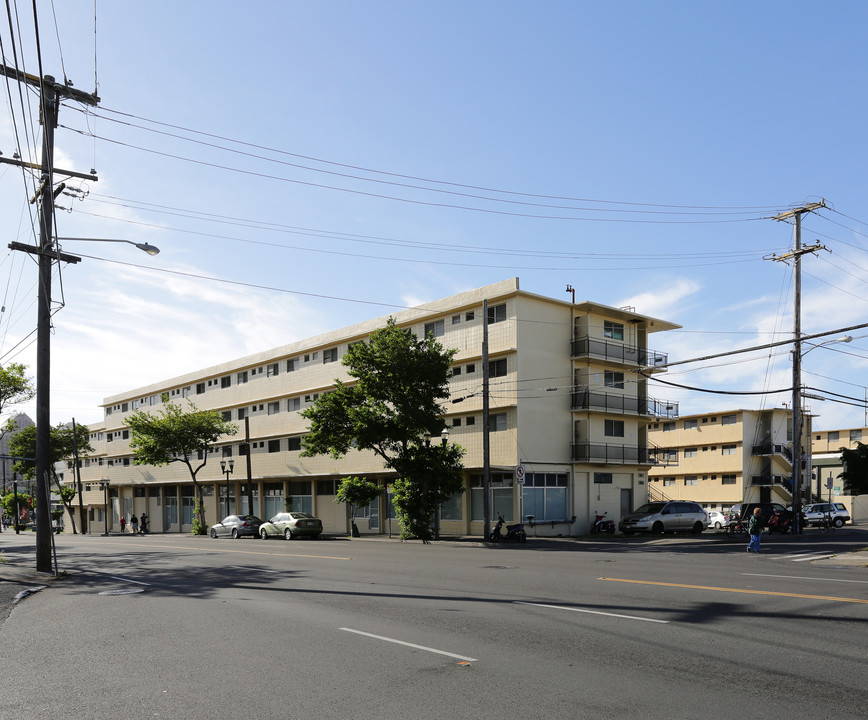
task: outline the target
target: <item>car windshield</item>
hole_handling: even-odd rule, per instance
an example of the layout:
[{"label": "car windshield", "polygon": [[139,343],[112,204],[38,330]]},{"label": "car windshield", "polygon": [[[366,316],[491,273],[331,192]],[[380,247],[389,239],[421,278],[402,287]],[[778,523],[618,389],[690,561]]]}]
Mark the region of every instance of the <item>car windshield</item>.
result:
[{"label": "car windshield", "polygon": [[301,519],[312,518],[313,516],[303,512],[295,512],[291,513],[292,518],[297,519]]},{"label": "car windshield", "polygon": [[252,522],[261,522],[261,521],[258,517],[250,515],[244,515],[246,516],[241,516],[241,519],[245,521]]},{"label": "car windshield", "polygon": [[666,503],[658,502],[654,502],[650,503],[647,503],[641,506],[634,511],[636,513],[657,513],[661,511],[666,505]]}]

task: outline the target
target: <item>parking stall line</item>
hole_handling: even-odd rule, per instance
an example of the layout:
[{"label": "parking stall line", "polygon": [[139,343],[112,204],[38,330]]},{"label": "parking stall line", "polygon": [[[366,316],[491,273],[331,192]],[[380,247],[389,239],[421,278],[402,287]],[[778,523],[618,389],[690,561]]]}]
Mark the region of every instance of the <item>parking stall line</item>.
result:
[{"label": "parking stall line", "polygon": [[620,614],[601,611],[595,611],[582,608],[578,608],[566,606],[518,601],[514,601],[514,604],[532,606],[560,610],[564,610],[576,612],[625,619],[636,620],[661,624],[669,624],[670,621],[643,617]]},{"label": "parking stall line", "polygon": [[430,647],[407,642],[383,636],[373,634],[350,628],[341,627],[340,630],[379,640],[408,647],[450,657],[467,662],[479,662],[475,659]]}]

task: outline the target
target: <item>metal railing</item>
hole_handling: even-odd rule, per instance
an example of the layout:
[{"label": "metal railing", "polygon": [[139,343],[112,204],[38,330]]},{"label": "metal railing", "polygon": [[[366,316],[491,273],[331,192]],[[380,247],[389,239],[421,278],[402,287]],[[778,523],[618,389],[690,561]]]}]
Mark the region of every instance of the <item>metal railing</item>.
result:
[{"label": "metal railing", "polygon": [[571,340],[571,357],[591,356],[603,359],[641,367],[655,367],[666,364],[668,360],[668,354],[658,352],[644,348],[627,345],[623,343],[593,338],[587,336]]},{"label": "metal railing", "polygon": [[571,394],[571,409],[576,410],[590,410],[614,413],[631,414],[664,418],[678,418],[678,403],[658,400],[653,398],[631,396],[613,393],[601,392],[595,392],[576,387]]},{"label": "metal railing", "polygon": [[759,456],[780,455],[787,459],[792,464],[792,450],[788,445],[782,444],[763,443],[752,446],[752,456]]},{"label": "metal railing", "polygon": [[612,444],[582,443],[573,443],[571,447],[571,456],[573,461],[582,462],[596,462],[610,464],[650,464],[648,448],[642,447]]}]

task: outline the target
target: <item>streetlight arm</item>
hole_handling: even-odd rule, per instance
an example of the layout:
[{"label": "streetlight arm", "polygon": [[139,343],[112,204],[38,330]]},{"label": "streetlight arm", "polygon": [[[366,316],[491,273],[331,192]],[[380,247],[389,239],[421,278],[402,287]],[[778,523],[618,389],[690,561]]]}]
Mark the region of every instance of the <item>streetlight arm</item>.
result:
[{"label": "streetlight arm", "polygon": [[138,243],[130,240],[122,239],[94,238],[64,237],[57,237],[57,241],[74,241],[97,242],[109,242],[130,244],[152,256],[159,254],[160,250],[156,247],[147,243]]}]

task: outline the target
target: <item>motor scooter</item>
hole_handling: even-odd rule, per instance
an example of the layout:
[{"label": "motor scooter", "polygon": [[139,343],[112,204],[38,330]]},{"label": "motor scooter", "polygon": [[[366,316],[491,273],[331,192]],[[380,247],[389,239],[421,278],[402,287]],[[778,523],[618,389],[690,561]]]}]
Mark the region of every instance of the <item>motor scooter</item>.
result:
[{"label": "motor scooter", "polygon": [[792,521],[792,516],[786,516],[779,511],[775,511],[769,518],[767,522],[769,533],[778,532],[785,534],[791,529]]},{"label": "motor scooter", "polygon": [[490,535],[490,542],[527,542],[527,537],[523,522],[506,526],[506,534],[503,533],[503,528],[505,521],[502,515],[498,515],[498,520]]},{"label": "motor scooter", "polygon": [[616,528],[614,520],[606,520],[605,518],[608,512],[604,512],[602,515],[595,511],[595,518],[591,525],[590,532],[592,534],[605,533],[614,534]]}]

